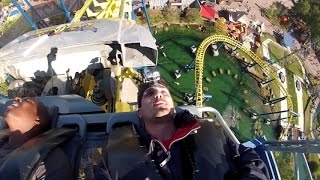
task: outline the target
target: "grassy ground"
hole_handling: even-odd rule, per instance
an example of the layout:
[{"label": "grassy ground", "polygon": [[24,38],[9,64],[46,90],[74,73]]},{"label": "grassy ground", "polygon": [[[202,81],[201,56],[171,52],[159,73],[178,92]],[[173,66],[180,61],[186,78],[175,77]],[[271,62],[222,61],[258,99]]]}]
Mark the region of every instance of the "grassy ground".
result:
[{"label": "grassy ground", "polygon": [[[285,67],[286,68],[287,78],[287,87],[288,91],[291,96],[291,98],[293,105],[293,109],[296,113],[298,111],[297,100],[295,89],[294,74],[300,77],[301,78],[303,78],[302,68],[299,62],[298,63],[298,59],[299,58],[294,55],[287,56],[291,53],[289,51],[279,45],[272,42],[270,43],[269,44],[269,51],[272,58],[281,65]],[[279,59],[284,57],[288,57],[287,58],[280,60]],[[297,118],[294,123],[298,123]],[[303,105],[306,106],[306,104]]]},{"label": "grassy ground", "polygon": [[[263,42],[268,39],[270,39],[274,41],[276,41],[276,39],[271,35],[267,33],[263,33],[261,37],[261,42]],[[257,48],[256,54],[260,57],[263,57],[263,51],[262,44],[261,46]]]},{"label": "grassy ground", "polygon": [[8,95],[8,91],[7,91],[9,87],[9,85],[5,82],[0,82],[0,94],[5,95],[3,96],[7,96]]},{"label": "grassy ground", "polygon": [[[302,68],[299,62],[298,61],[298,57],[294,55],[287,56],[292,53],[280,46],[280,45],[273,42],[271,42],[267,45],[269,45],[269,51],[270,55],[273,60],[274,61],[281,64],[281,65],[285,66],[287,71],[290,71],[296,75],[302,78],[303,78]],[[285,59],[281,59],[281,58],[286,57]]]},{"label": "grassy ground", "polygon": [[[287,81],[287,85],[288,89],[287,89],[290,95],[291,95],[291,99],[293,104],[293,110],[294,112],[298,112],[298,105],[296,93],[295,89],[294,74],[292,72],[288,71],[286,72],[287,74],[286,79]],[[298,122],[297,118],[295,118],[295,124],[299,123]]]},{"label": "grassy ground", "polygon": [[308,158],[307,156],[309,166],[315,179],[320,179],[320,161],[318,155],[318,154],[311,153],[313,154],[308,154]]},{"label": "grassy ground", "polygon": [[[241,72],[242,69],[238,61],[232,58],[220,48],[220,54],[218,57],[214,57],[208,52],[206,53],[205,58],[203,76],[203,86],[209,90],[204,93],[213,97],[205,103],[206,106],[210,106],[216,108],[221,114],[225,113],[228,106],[232,105],[236,110],[240,117],[238,124],[234,129],[238,138],[242,141],[251,140],[254,136],[254,132],[253,125],[255,121],[248,117],[248,112],[265,113],[270,111],[270,107],[263,105],[258,96],[253,93],[253,91],[261,93],[256,81],[247,74]],[[188,93],[190,94],[195,93],[194,69],[188,72],[181,70],[182,76],[178,79],[174,79],[174,71],[182,68],[193,60],[195,56],[190,50],[191,45],[199,45],[204,37],[200,33],[189,30],[187,31],[171,30],[167,32],[160,32],[155,35],[158,45],[164,47],[160,51],[158,67],[163,78],[168,82],[175,101],[178,105],[187,104],[183,94]],[[262,129],[264,133],[270,139],[275,139],[273,129],[270,125],[266,125],[262,123]],[[216,76],[212,75],[213,70]],[[165,56],[161,53],[164,52]]]},{"label": "grassy ground", "polygon": [[281,178],[284,180],[293,180],[294,178],[294,172],[293,155],[290,153],[276,153],[275,158],[277,162]]}]

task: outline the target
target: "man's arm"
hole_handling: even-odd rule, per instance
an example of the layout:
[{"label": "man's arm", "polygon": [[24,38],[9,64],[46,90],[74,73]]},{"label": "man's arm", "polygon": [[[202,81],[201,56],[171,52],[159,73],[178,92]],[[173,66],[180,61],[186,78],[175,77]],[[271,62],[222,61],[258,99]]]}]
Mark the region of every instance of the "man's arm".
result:
[{"label": "man's arm", "polygon": [[245,180],[268,180],[270,179],[268,170],[266,166],[254,149],[246,147],[242,145],[237,145],[229,141],[228,143],[230,148],[233,161],[235,164],[235,168],[236,168],[234,173],[233,176],[237,176],[238,179]]},{"label": "man's arm", "polygon": [[266,166],[254,149],[246,147],[240,144],[239,149],[240,156],[239,161],[240,165],[239,172],[240,175],[242,180],[251,179],[268,180],[270,179],[267,167]]},{"label": "man's arm", "polygon": [[51,180],[67,180],[72,179],[72,172],[70,163],[65,153],[59,148],[55,148],[52,152],[50,152],[44,162],[42,162],[39,166],[31,179],[34,180],[44,180],[42,179]]}]

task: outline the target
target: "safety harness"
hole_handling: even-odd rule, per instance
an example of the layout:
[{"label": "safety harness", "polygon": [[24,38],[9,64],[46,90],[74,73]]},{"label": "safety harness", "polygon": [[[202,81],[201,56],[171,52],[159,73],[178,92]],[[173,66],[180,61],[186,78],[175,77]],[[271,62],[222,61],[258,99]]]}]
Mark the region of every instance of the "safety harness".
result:
[{"label": "safety harness", "polygon": [[[149,178],[154,180],[159,179],[163,179],[158,168],[159,168],[155,161],[148,154],[148,148],[146,144],[142,143],[140,134],[138,134],[134,125],[132,124],[127,124],[116,128],[109,133],[108,144],[105,150],[104,156],[106,164],[111,176],[113,180],[122,179],[144,179]],[[201,127],[196,134],[189,134],[188,138],[193,141],[194,145],[192,162],[194,167],[191,173],[194,175],[188,178],[192,179],[224,179],[224,175],[230,170],[230,160],[228,156],[227,140],[221,128],[209,122],[200,122]]]},{"label": "safety harness", "polygon": [[[4,160],[0,167],[0,179],[14,179],[27,180],[32,176],[36,169],[40,164],[40,163],[44,161],[49,153],[55,148],[75,135],[76,131],[75,129],[61,128],[56,128],[48,131],[44,133],[29,140],[20,146],[12,150],[6,155]],[[0,142],[8,138],[9,134],[9,130],[0,130]]]}]

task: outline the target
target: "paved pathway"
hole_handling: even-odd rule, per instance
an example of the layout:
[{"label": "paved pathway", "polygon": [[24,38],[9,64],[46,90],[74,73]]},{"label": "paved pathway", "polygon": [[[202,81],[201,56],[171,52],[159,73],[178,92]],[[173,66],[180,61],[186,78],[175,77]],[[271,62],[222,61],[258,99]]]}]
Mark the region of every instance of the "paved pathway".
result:
[{"label": "paved pathway", "polygon": [[[240,11],[247,13],[248,18],[254,20],[258,20],[264,23],[265,25],[265,32],[272,34],[273,34],[273,30],[277,29],[281,32],[283,32],[282,29],[271,24],[261,13],[261,8],[266,8],[272,5],[272,3],[276,1],[274,0],[244,0],[243,3],[238,2],[234,2],[230,5],[226,5],[226,3],[222,3],[214,7],[218,10],[225,9],[232,9]],[[286,6],[286,7],[290,8],[294,5],[293,4],[291,0],[277,0],[280,2]]]},{"label": "paved pathway", "polygon": [[[295,127],[299,127],[301,131],[304,131],[304,115],[303,100],[302,85],[303,79],[299,78],[298,76],[294,75],[294,82],[296,95],[298,107],[298,115],[299,113],[298,121],[298,125]],[[296,83],[298,81],[299,81],[301,86],[300,85],[300,89],[298,89]]]},{"label": "paved pathway", "polygon": [[272,40],[270,39],[266,39],[268,40],[263,41],[262,46],[263,56],[268,59],[270,59],[270,57],[268,45],[271,41],[272,43]]}]

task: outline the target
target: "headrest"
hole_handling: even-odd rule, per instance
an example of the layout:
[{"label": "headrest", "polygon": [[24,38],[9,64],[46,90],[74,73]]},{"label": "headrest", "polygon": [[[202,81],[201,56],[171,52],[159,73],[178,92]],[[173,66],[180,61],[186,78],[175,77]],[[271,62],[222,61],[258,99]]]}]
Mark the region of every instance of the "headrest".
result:
[{"label": "headrest", "polygon": [[107,123],[107,125],[106,129],[107,133],[111,132],[115,124],[122,123],[130,122],[138,126],[140,126],[141,123],[137,111],[132,111],[134,112],[128,112],[114,113],[110,118]]},{"label": "headrest", "polygon": [[1,100],[0,103],[0,114],[2,117],[4,113],[7,108],[11,103],[12,105],[13,100],[11,99],[4,99],[6,100]]},{"label": "headrest", "polygon": [[49,108],[48,106],[48,111],[51,122],[51,128],[55,128],[57,126],[57,122],[59,114],[59,108],[56,106],[50,106]]}]

